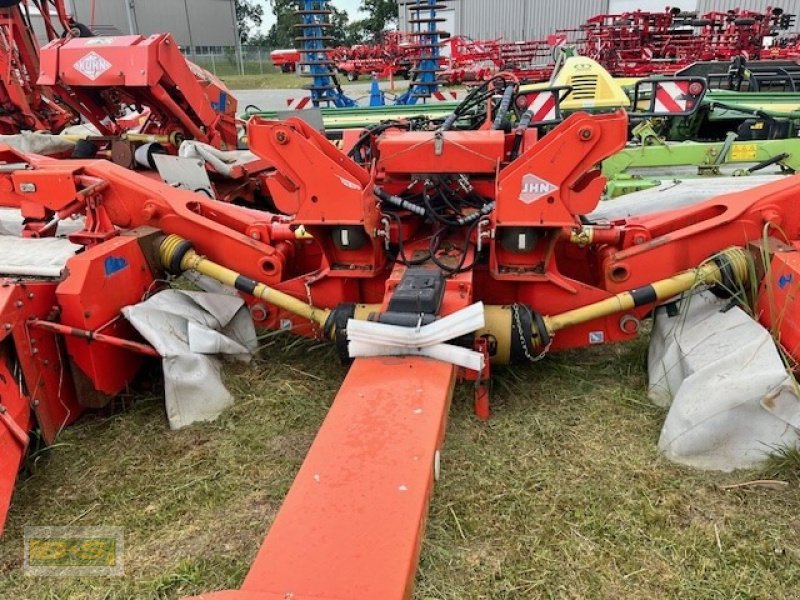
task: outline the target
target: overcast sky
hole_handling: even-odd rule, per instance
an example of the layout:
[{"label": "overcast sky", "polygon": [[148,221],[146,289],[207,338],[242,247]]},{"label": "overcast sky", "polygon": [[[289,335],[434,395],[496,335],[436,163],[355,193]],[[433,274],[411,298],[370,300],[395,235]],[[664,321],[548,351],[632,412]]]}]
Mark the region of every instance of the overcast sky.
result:
[{"label": "overcast sky", "polygon": [[[351,20],[359,18],[363,18],[364,14],[358,14],[358,7],[360,3],[360,0],[335,0],[331,3],[335,8],[346,10]],[[274,16],[267,0],[258,0],[265,8],[265,19],[263,28],[266,32],[274,22]]]}]

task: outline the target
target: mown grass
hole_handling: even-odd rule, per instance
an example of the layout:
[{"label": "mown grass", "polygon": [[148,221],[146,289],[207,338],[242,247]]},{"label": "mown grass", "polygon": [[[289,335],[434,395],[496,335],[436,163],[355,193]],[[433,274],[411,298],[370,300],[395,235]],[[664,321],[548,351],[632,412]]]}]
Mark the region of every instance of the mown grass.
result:
[{"label": "mown grass", "polygon": [[[432,503],[415,596],[417,600],[564,598],[797,598],[800,593],[800,536],[798,531],[800,455],[787,451],[758,473],[710,474],[674,466],[658,456],[655,446],[664,413],[645,399],[644,340],[632,344],[573,352],[549,358],[536,365],[497,371],[493,393],[494,415],[488,424],[472,417],[468,386],[459,388],[448,429],[442,476]],[[150,391],[139,391],[126,410],[88,418],[66,432],[59,447],[42,453],[18,489],[5,538],[0,543],[0,598],[39,599],[162,599],[239,585],[345,373],[329,349],[273,337],[252,366],[229,368],[229,382],[239,401],[218,422],[169,433],[155,377]],[[21,575],[22,530],[24,525],[104,524],[126,529],[126,577],[118,579],[37,579]],[[764,476],[791,480],[789,488],[721,490],[719,486]]]}]

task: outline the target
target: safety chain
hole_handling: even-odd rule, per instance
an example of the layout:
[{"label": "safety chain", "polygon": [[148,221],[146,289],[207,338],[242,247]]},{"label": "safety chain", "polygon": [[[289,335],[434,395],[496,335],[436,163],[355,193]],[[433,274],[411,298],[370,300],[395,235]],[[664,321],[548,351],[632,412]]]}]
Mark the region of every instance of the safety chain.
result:
[{"label": "safety chain", "polygon": [[524,332],[519,313],[519,304],[512,304],[512,314],[519,338],[520,344],[527,359],[533,363],[541,361],[548,353],[552,345],[554,337],[552,334],[547,344],[541,352],[541,353],[534,357],[530,352],[528,343],[525,337]]}]

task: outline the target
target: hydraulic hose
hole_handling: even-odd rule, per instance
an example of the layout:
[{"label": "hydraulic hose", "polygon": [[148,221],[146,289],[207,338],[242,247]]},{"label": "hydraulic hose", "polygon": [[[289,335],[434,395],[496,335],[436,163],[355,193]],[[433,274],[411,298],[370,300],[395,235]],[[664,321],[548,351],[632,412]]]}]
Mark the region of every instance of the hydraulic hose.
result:
[{"label": "hydraulic hose", "polygon": [[391,194],[379,187],[375,186],[374,189],[374,194],[381,200],[400,208],[421,216],[427,216],[427,210],[423,207]]},{"label": "hydraulic hose", "polygon": [[506,86],[492,126],[492,130],[500,130],[506,117],[507,117],[514,95],[516,87],[513,83],[510,85]]},{"label": "hydraulic hose", "polygon": [[515,160],[519,155],[525,133],[529,128],[533,118],[534,113],[532,109],[527,109],[522,116],[515,131],[515,135],[510,160]]}]

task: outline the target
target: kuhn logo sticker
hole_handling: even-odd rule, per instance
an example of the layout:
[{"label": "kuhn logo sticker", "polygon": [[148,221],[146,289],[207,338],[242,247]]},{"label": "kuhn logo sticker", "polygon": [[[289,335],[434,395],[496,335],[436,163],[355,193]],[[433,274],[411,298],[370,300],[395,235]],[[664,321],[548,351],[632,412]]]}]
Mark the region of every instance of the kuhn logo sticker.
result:
[{"label": "kuhn logo sticker", "polygon": [[95,52],[93,50],[74,64],[74,68],[92,81],[97,80],[103,74],[111,68],[112,64]]},{"label": "kuhn logo sticker", "polygon": [[532,203],[541,197],[551,193],[559,188],[551,183],[532,174],[526,174],[522,180],[522,189],[520,195],[520,200],[527,205]]}]

